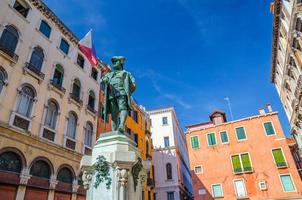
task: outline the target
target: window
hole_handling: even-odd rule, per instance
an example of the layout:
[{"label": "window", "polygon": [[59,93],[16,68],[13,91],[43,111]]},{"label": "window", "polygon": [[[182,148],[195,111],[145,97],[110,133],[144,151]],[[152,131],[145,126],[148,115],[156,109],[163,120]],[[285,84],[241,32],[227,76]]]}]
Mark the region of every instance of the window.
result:
[{"label": "window", "polygon": [[271,135],[275,135],[275,132],[272,122],[265,122],[264,125],[265,131],[267,136],[268,134],[268,136]]},{"label": "window", "polygon": [[282,184],[282,189],[283,187],[284,192],[291,192],[295,191],[295,187],[292,180],[291,176],[288,174],[283,174],[285,175],[280,175],[280,179]]},{"label": "window", "polygon": [[95,106],[95,95],[93,91],[91,91],[89,92],[88,105],[88,109],[89,109],[94,112]]},{"label": "window", "polygon": [[0,95],[3,89],[6,84],[7,79],[7,75],[5,71],[5,70],[0,67]]},{"label": "window", "polygon": [[93,67],[92,66],[91,73],[91,77],[95,80],[97,80],[98,76],[98,71]]},{"label": "window", "polygon": [[267,190],[267,188],[266,181],[260,181],[259,184],[259,189],[262,190]]},{"label": "window", "polygon": [[30,64],[30,69],[34,68],[34,71],[38,70],[36,71],[40,72],[41,71],[42,63],[43,65],[44,55],[43,50],[39,47],[35,47],[32,53],[29,64]]},{"label": "window", "polygon": [[47,108],[45,120],[44,125],[54,130],[56,128],[56,124],[58,113],[58,107],[56,103],[57,102],[51,101],[49,101]]},{"label": "window", "polygon": [[228,135],[226,131],[221,131],[223,132],[220,132],[221,143],[224,144],[229,142]]},{"label": "window", "polygon": [[136,133],[134,133],[134,140],[136,144],[136,147],[138,147],[138,134]]},{"label": "window", "polygon": [[284,156],[281,148],[277,148],[279,149],[273,149],[272,152],[276,166],[279,168],[287,167],[287,162],[286,164],[285,158]]},{"label": "window", "polygon": [[174,192],[167,192],[167,200],[174,200]]},{"label": "window", "polygon": [[211,133],[207,134],[207,136],[208,146],[212,146],[216,145],[216,140],[215,133]]},{"label": "window", "polygon": [[237,198],[243,198],[247,197],[247,194],[245,186],[244,180],[240,179],[242,180],[234,180],[235,191],[236,193]]},{"label": "window", "polygon": [[164,145],[166,148],[170,146],[169,141],[169,137],[167,136],[168,137],[164,137]]},{"label": "window", "polygon": [[85,145],[89,147],[92,147],[92,143],[93,131],[93,125],[89,122],[86,123],[85,134]]},{"label": "window", "polygon": [[252,170],[251,162],[250,161],[250,157],[248,153],[241,153],[243,154],[233,155],[232,154],[231,159],[234,173],[236,174],[237,173],[251,172]]},{"label": "window", "polygon": [[132,117],[135,122],[138,123],[138,112],[135,110],[133,110],[132,113]]},{"label": "window", "polygon": [[74,139],[75,139],[76,132],[77,122],[77,117],[75,113],[71,112],[70,111],[68,118],[67,134],[68,137]]},{"label": "window", "polygon": [[77,65],[78,65],[82,68],[84,68],[84,65],[85,61],[83,56],[79,54],[78,53],[77,60]]},{"label": "window", "polygon": [[19,35],[17,30],[11,25],[7,25],[4,30],[1,36],[0,41],[0,49],[4,51],[9,55],[9,56],[14,57],[15,54],[14,53],[16,49],[17,44],[19,39]]},{"label": "window", "polygon": [[42,20],[40,25],[39,30],[42,34],[48,38],[50,37],[51,32],[51,28],[46,21]]},{"label": "window", "polygon": [[54,72],[52,83],[53,85],[59,88],[63,87],[62,86],[64,74],[64,69],[61,65],[57,64]]},{"label": "window", "polygon": [[67,55],[69,51],[69,46],[68,42],[64,39],[62,37],[61,41],[60,46],[59,48]]},{"label": "window", "polygon": [[237,138],[238,141],[243,140],[247,139],[246,138],[246,135],[244,127],[238,127],[234,130],[236,130],[236,134]]},{"label": "window", "polygon": [[28,14],[30,8],[29,7],[24,1],[20,0],[16,0],[13,6],[14,9],[18,12],[24,17],[26,18]]},{"label": "window", "polygon": [[15,172],[17,173],[21,173],[22,167],[22,163],[21,159],[19,155],[13,152],[5,152],[1,154],[0,155],[0,170],[7,171]]},{"label": "window", "polygon": [[191,136],[190,140],[191,138],[191,147],[194,149],[199,148],[199,140],[198,136]]},{"label": "window", "polygon": [[59,170],[61,171],[59,171],[57,176],[57,180],[62,182],[72,184],[74,177],[73,179],[73,174],[70,169],[69,169],[66,167],[63,168]]},{"label": "window", "polygon": [[162,117],[162,125],[167,125],[168,124],[168,120],[167,117]]},{"label": "window", "polygon": [[24,116],[29,118],[31,114],[31,111],[33,106],[35,95],[33,89],[28,86],[24,86],[21,90],[19,94],[18,100],[17,113],[18,113]]},{"label": "window", "polygon": [[300,32],[302,32],[302,22],[301,18],[298,17],[296,21],[296,25],[295,29]]},{"label": "window", "polygon": [[30,171],[30,175],[43,178],[49,179],[51,175],[51,171],[50,167],[48,163],[42,160],[39,160],[37,161],[31,166]]},{"label": "window", "polygon": [[75,79],[73,84],[72,91],[72,96],[75,100],[79,101],[80,99],[81,84],[79,80],[77,79]]},{"label": "window", "polygon": [[202,166],[195,166],[194,169],[195,174],[202,174],[203,173],[203,169]]},{"label": "window", "polygon": [[223,197],[223,193],[222,186],[221,184],[213,184],[212,187],[212,193],[214,198],[219,197]]},{"label": "window", "polygon": [[168,180],[172,179],[172,167],[171,163],[167,163],[166,166],[166,172],[167,178]]}]

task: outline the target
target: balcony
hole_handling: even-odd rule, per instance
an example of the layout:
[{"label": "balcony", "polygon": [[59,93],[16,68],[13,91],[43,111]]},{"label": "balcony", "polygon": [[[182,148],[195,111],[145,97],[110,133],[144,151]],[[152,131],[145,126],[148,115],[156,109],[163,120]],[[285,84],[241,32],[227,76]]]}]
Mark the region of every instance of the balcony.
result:
[{"label": "balcony", "polygon": [[43,79],[44,81],[45,74],[40,71],[40,69],[37,69],[35,66],[28,62],[26,62],[24,67],[24,71],[28,73],[38,80],[40,83]]},{"label": "balcony", "polygon": [[8,47],[3,46],[3,44],[0,44],[0,50],[2,54],[3,52],[4,56],[5,56],[9,58],[9,59],[15,63],[18,61],[19,56],[14,53],[14,52],[7,48]]},{"label": "balcony", "polygon": [[53,80],[50,80],[50,84],[54,87],[60,91],[65,94],[66,90],[64,87],[63,88],[61,84],[59,84]]}]

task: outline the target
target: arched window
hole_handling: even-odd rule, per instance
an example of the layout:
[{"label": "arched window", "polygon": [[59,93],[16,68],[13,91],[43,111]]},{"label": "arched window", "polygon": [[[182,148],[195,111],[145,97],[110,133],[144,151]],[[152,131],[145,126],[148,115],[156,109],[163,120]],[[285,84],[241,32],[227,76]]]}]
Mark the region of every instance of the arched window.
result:
[{"label": "arched window", "polygon": [[30,67],[34,67],[36,70],[41,71],[42,63],[43,65],[44,55],[43,50],[39,47],[35,47],[32,53],[30,60]]},{"label": "arched window", "polygon": [[19,94],[18,100],[17,113],[18,113],[26,117],[30,117],[33,104],[34,100],[35,94],[32,88],[28,86],[23,86]]},{"label": "arched window", "polygon": [[77,123],[77,119],[78,121],[76,114],[74,112],[70,112],[68,118],[67,134],[67,136],[73,139],[75,139],[76,131]]},{"label": "arched window", "polygon": [[22,163],[21,159],[19,155],[13,152],[5,152],[0,155],[0,170],[6,171],[17,172],[15,173],[20,173],[22,169]]},{"label": "arched window", "polygon": [[93,129],[93,126],[91,122],[87,122],[86,124],[85,131],[85,145],[89,147],[92,147]]},{"label": "arched window", "polygon": [[12,58],[14,55],[14,53],[16,49],[17,44],[19,39],[19,35],[17,30],[11,25],[7,25],[4,30],[1,36],[0,41],[0,48],[10,55]]},{"label": "arched window", "polygon": [[93,111],[94,111],[95,107],[95,93],[92,91],[89,92],[88,104],[88,108]]},{"label": "arched window", "polygon": [[172,179],[172,167],[171,163],[167,163],[166,165],[166,169],[167,179]]},{"label": "arched window", "polygon": [[42,160],[39,160],[37,161],[31,166],[30,171],[30,175],[43,178],[49,179],[51,175],[51,171],[50,167],[48,163]]},{"label": "arched window", "polygon": [[61,171],[59,171],[57,176],[57,180],[62,182],[72,184],[73,180],[73,174],[70,169],[69,169],[66,167],[63,168],[59,170]]},{"label": "arched window", "polygon": [[54,85],[60,88],[62,87],[63,80],[64,74],[64,69],[61,65],[57,64],[55,69],[52,82],[53,84]]},{"label": "arched window", "polygon": [[78,79],[75,79],[73,83],[72,92],[73,97],[77,99],[75,100],[80,100],[81,83],[80,82]]},{"label": "arched window", "polygon": [[2,91],[4,86],[5,86],[7,78],[7,75],[5,71],[0,67],[0,95]]},{"label": "arched window", "polygon": [[53,101],[49,101],[47,109],[46,114],[44,125],[54,130],[56,126],[56,124],[58,113],[58,108],[57,103]]}]

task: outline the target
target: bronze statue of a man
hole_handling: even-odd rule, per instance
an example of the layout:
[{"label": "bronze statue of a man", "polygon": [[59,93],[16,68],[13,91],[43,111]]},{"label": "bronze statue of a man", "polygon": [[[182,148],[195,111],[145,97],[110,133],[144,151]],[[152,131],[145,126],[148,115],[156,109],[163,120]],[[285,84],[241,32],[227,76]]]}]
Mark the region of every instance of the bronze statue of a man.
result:
[{"label": "bronze statue of a man", "polygon": [[127,117],[128,111],[132,110],[131,99],[131,94],[136,90],[136,85],[134,77],[128,72],[123,69],[125,61],[125,57],[121,56],[115,56],[111,58],[113,70],[102,77],[102,86],[104,94],[104,110],[105,122],[107,119],[108,114],[111,114],[112,123],[111,125],[112,131],[116,131],[125,132],[125,122]]}]

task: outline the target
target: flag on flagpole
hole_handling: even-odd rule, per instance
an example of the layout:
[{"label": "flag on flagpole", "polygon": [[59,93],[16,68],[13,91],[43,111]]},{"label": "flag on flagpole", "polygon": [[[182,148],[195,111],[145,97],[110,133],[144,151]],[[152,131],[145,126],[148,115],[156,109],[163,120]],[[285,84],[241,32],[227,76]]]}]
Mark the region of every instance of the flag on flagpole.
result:
[{"label": "flag on flagpole", "polygon": [[95,66],[97,65],[97,61],[96,52],[93,44],[92,37],[92,30],[90,30],[85,36],[85,37],[80,40],[79,43],[79,48],[81,51],[87,58],[91,64],[91,65]]}]

